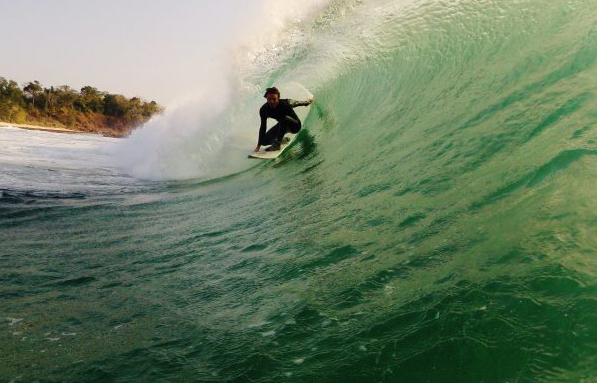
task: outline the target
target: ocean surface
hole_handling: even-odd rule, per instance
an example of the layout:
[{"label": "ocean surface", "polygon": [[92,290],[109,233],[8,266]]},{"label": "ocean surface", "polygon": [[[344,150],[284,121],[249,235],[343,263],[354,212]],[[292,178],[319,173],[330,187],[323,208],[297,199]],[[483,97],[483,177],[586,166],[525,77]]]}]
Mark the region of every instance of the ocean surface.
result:
[{"label": "ocean surface", "polygon": [[[0,128],[0,382],[597,382],[597,2],[582,0],[437,0],[427,1],[332,1],[303,18],[286,24],[287,38],[246,56],[224,111],[206,107],[202,128],[185,128],[184,107],[121,140],[89,135],[71,135]],[[296,143],[278,160],[265,162],[245,158],[255,145],[262,92],[266,86],[299,82],[315,96]]]}]

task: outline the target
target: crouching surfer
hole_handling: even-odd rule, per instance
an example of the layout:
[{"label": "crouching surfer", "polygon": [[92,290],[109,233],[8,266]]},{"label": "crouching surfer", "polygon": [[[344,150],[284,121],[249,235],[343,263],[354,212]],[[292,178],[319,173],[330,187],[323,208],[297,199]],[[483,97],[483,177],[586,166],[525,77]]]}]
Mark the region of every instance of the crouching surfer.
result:
[{"label": "crouching surfer", "polygon": [[[259,152],[261,145],[270,145],[265,151],[275,151],[280,150],[281,143],[284,143],[284,135],[288,133],[297,134],[301,128],[301,122],[293,109],[298,106],[307,106],[314,102],[312,98],[306,101],[298,101],[287,99],[280,99],[280,92],[276,87],[266,88],[264,96],[268,101],[261,107],[259,111],[261,122],[259,130],[259,137],[257,146],[253,152]],[[271,128],[266,133],[266,124],[267,118],[274,118],[278,123]]]}]

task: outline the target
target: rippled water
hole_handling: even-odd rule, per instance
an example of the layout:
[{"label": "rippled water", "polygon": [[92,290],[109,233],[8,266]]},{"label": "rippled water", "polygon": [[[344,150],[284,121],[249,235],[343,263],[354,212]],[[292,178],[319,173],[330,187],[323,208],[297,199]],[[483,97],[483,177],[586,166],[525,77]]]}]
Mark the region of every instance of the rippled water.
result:
[{"label": "rippled water", "polygon": [[128,177],[120,168],[103,165],[113,141],[86,136],[51,135],[56,142],[46,145],[49,133],[5,130],[0,133],[14,144],[0,152],[2,180],[0,204],[0,381],[60,381],[449,382],[594,382],[597,365],[597,146],[595,100],[597,73],[597,3],[582,1],[413,1],[334,1],[313,20],[297,25],[299,41],[270,57],[281,65],[251,77],[257,86],[297,80],[313,92],[315,100],[298,141],[281,160],[266,163],[246,161],[245,170],[222,178],[149,182]]}]

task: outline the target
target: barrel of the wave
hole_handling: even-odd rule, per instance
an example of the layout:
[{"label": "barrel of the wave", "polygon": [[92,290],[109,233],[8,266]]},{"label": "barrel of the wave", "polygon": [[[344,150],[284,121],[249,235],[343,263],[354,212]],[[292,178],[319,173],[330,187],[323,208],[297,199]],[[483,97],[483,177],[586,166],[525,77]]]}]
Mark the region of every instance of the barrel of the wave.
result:
[{"label": "barrel of the wave", "polygon": [[[266,130],[265,137],[276,136],[276,139],[263,146],[259,145],[247,156],[250,158],[263,159],[267,160],[277,158],[289,148],[298,136],[301,128],[301,122],[307,115],[314,97],[305,87],[298,83],[291,83],[276,87],[268,88],[264,96],[267,100],[260,110],[255,112],[260,114],[260,120],[266,119]],[[258,128],[256,132],[258,135]]]}]

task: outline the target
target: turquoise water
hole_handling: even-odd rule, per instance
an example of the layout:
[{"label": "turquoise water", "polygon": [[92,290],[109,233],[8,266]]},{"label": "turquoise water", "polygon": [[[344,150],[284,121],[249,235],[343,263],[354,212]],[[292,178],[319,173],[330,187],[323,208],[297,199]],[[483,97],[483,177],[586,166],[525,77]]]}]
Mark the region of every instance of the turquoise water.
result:
[{"label": "turquoise water", "polygon": [[[272,56],[276,66],[247,70],[256,87],[298,80],[316,95],[297,142],[278,162],[252,162],[242,157],[243,170],[223,177],[152,181],[131,178],[95,160],[70,169],[67,164],[90,153],[102,157],[93,137],[58,136],[64,147],[54,152],[42,143],[48,133],[3,131],[3,140],[15,151],[0,157],[3,171],[0,204],[0,381],[383,382],[594,382],[597,369],[597,111],[597,3],[582,1],[406,1],[334,1],[311,18],[293,26],[301,39]],[[53,160],[32,163],[32,152]],[[238,119],[247,111],[238,106]]]}]

